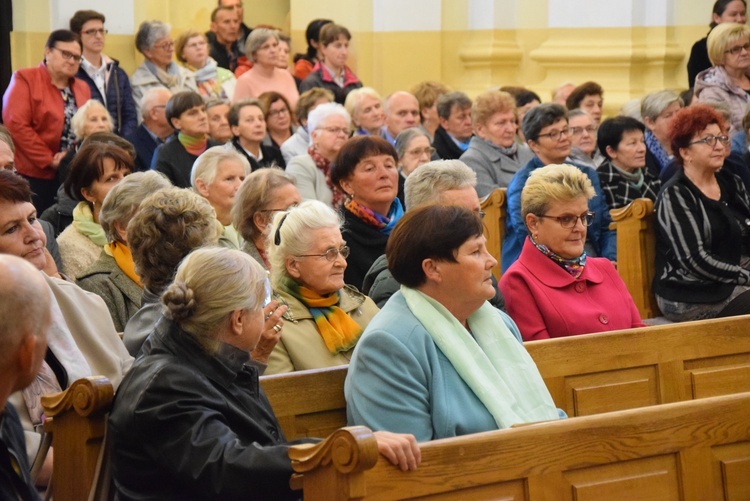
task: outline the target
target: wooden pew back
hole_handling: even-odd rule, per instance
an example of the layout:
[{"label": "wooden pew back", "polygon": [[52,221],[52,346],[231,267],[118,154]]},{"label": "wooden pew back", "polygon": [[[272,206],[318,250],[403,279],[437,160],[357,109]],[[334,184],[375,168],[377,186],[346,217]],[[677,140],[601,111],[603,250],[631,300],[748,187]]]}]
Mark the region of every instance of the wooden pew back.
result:
[{"label": "wooden pew back", "polygon": [[293,483],[304,487],[304,499],[348,500],[353,499],[429,499],[586,500],[619,500],[642,499],[665,500],[750,499],[750,394],[740,394],[537,424],[485,433],[421,443],[422,463],[416,471],[403,472],[377,455],[374,437],[366,427],[356,427],[342,430],[321,444],[312,447],[296,446],[290,450],[294,470],[303,475]]},{"label": "wooden pew back", "polygon": [[652,290],[652,284],[655,272],[655,223],[654,204],[650,199],[642,198],[635,200],[625,207],[611,211],[612,227],[617,231],[617,240],[618,272],[625,283],[643,319],[658,317],[660,312]]},{"label": "wooden pew back", "polygon": [[492,270],[493,274],[498,281],[501,276],[501,269],[502,243],[505,232],[505,221],[507,210],[507,188],[496,188],[481,201],[481,209],[485,214],[483,221],[484,230],[484,234],[487,241],[486,246],[491,255],[496,259],[498,263]]},{"label": "wooden pew back", "polygon": [[[748,332],[749,316],[666,325],[539,341],[527,342],[525,346],[535,362],[556,404],[572,417],[741,392],[750,391],[750,336]],[[287,439],[326,436],[346,424],[346,405],[343,392],[347,366],[262,377],[261,384],[266,392]]]},{"label": "wooden pew back", "polygon": [[[105,435],[107,415],[111,407],[114,395],[113,386],[105,376],[96,376],[77,380],[64,392],[40,397],[46,418],[44,425],[45,432],[52,435],[52,447],[56,458],[53,464],[53,473],[50,487],[54,501],[73,501],[88,500],[92,488],[100,490],[101,486],[97,485],[100,459]],[[105,488],[104,498],[108,495]],[[109,479],[103,479],[107,485]]]}]

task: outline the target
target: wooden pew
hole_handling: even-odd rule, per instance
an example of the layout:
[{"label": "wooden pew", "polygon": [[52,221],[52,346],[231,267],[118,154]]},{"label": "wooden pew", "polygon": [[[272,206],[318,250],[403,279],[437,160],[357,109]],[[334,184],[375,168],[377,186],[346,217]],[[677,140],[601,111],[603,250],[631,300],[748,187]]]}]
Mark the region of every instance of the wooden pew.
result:
[{"label": "wooden pew", "polygon": [[496,188],[481,201],[481,209],[485,214],[483,221],[486,244],[488,250],[498,263],[492,270],[493,274],[498,281],[501,276],[501,255],[502,243],[505,232],[505,219],[507,211],[506,188]]},{"label": "wooden pew", "polygon": [[[524,343],[535,362],[556,404],[572,417],[741,392],[750,391],[750,316],[664,325]],[[262,377],[261,384],[269,399],[287,439],[306,437],[324,437],[346,424],[346,405],[343,392],[347,366]]]},{"label": "wooden pew", "polygon": [[49,488],[55,501],[74,501],[87,500],[93,488],[97,495],[96,499],[106,499],[109,495],[108,491],[109,481],[107,456],[103,450],[107,416],[112,404],[114,393],[113,387],[107,378],[102,375],[77,380],[64,392],[42,396],[41,400],[45,415],[44,431],[52,436],[52,447],[56,458],[53,464],[53,473]]},{"label": "wooden pew", "polygon": [[422,463],[416,471],[403,472],[378,455],[374,435],[365,427],[344,428],[316,446],[295,446],[290,449],[293,467],[302,476],[293,478],[292,486],[303,487],[304,499],[348,500],[353,499],[429,499],[579,500],[669,500],[750,499],[750,393],[734,395],[543,423],[479,434],[440,440],[422,444]]},{"label": "wooden pew", "polygon": [[655,223],[654,204],[650,199],[643,198],[635,200],[625,207],[610,211],[613,222],[611,227],[617,231],[617,240],[618,272],[625,283],[643,319],[659,317],[660,312],[652,290],[652,284],[655,272]]}]

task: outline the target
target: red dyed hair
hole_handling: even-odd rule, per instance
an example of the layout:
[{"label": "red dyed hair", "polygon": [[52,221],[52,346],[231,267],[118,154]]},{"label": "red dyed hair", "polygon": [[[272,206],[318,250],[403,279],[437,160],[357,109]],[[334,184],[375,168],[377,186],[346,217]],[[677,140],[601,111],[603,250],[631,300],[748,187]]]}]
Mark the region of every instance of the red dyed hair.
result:
[{"label": "red dyed hair", "polygon": [[679,152],[680,148],[686,148],[696,135],[712,124],[718,125],[722,133],[726,135],[726,130],[724,126],[724,121],[720,114],[711,107],[706,105],[695,105],[681,108],[675,115],[672,122],[672,126],[669,132],[669,138],[672,149],[675,155],[675,159],[679,165],[683,165],[683,160]]}]

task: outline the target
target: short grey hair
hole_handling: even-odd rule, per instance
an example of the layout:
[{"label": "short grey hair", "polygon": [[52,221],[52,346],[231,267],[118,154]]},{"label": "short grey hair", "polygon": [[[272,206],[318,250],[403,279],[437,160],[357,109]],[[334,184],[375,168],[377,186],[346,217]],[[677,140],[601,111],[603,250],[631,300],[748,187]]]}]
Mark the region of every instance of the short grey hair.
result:
[{"label": "short grey hair", "polygon": [[574,118],[581,116],[586,116],[592,119],[593,121],[593,119],[589,113],[579,108],[574,108],[576,109],[571,110],[567,113],[567,117],[569,121]]},{"label": "short grey hair", "polygon": [[159,190],[172,187],[171,182],[160,172],[150,170],[143,172],[138,172],[128,175],[112,188],[105,198],[103,202],[99,217],[99,221],[107,237],[108,241],[113,242],[117,241],[123,243],[120,238],[115,227],[116,222],[126,227],[135,214],[141,202],[152,194]]},{"label": "short grey hair", "polygon": [[476,173],[463,162],[459,160],[439,160],[426,163],[418,167],[406,178],[404,190],[406,210],[432,203],[438,202],[443,193],[450,190],[456,190],[476,186],[477,180]]},{"label": "short grey hair", "polygon": [[654,120],[668,107],[675,102],[679,102],[681,107],[683,105],[682,101],[678,93],[672,90],[667,89],[647,94],[641,101],[640,112],[643,119],[647,118]]},{"label": "short grey hair", "polygon": [[525,115],[521,126],[524,136],[527,141],[532,140],[537,141],[540,133],[543,128],[553,124],[562,119],[567,119],[567,112],[565,107],[556,103],[544,103],[530,109]]},{"label": "short grey hair", "polygon": [[145,21],[141,23],[136,34],[135,43],[138,51],[145,55],[144,51],[152,49],[157,40],[170,36],[171,29],[170,25],[157,20],[150,21]]},{"label": "short grey hair", "polygon": [[455,105],[459,110],[472,107],[472,101],[465,93],[456,91],[441,95],[438,97],[436,106],[437,108],[437,113],[439,117],[447,120],[450,116]]},{"label": "short grey hair", "polygon": [[209,148],[196,159],[192,167],[190,179],[192,188],[197,191],[196,181],[201,178],[207,185],[211,185],[215,179],[217,170],[220,163],[229,160],[238,162],[243,166],[246,176],[252,171],[249,161],[242,155],[230,144],[226,146],[221,145]]},{"label": "short grey hair", "polygon": [[399,133],[397,137],[396,136],[395,146],[399,159],[403,158],[409,146],[414,139],[421,136],[430,139],[426,133],[418,128],[414,127],[406,129]]},{"label": "short grey hair", "polygon": [[351,124],[351,118],[349,114],[343,106],[334,102],[329,103],[324,103],[318,106],[309,113],[308,118],[308,131],[310,135],[310,145],[313,145],[313,134],[330,116],[339,115],[345,118],[347,123],[348,128]]},{"label": "short grey hair", "polygon": [[254,63],[256,62],[254,55],[269,38],[274,38],[278,43],[279,39],[279,34],[277,30],[266,28],[255,28],[250,33],[247,38],[245,45],[245,53],[249,60]]},{"label": "short grey hair", "polygon": [[172,92],[168,88],[160,86],[149,89],[145,92],[141,102],[141,114],[143,119],[147,118],[150,112],[156,104],[156,100],[160,94],[167,93],[171,98]]},{"label": "short grey hair", "polygon": [[80,140],[84,139],[84,132],[89,111],[93,108],[98,108],[104,110],[106,114],[110,132],[113,130],[114,126],[113,120],[109,112],[102,103],[95,99],[89,99],[86,103],[79,107],[71,119],[71,127],[77,139]]},{"label": "short grey hair", "polygon": [[641,110],[642,104],[642,100],[639,98],[635,98],[625,102],[620,109],[619,114],[621,116],[625,116],[633,118],[643,123],[643,118]]},{"label": "short grey hair", "polygon": [[[313,232],[318,229],[335,227],[340,228],[343,223],[340,215],[330,207],[322,202],[315,200],[307,200],[298,206],[287,211],[275,213],[268,236],[268,241],[266,246],[271,267],[271,281],[274,288],[278,288],[282,281],[290,277],[286,269],[286,258],[293,256],[297,256],[308,253],[314,242]],[[278,244],[275,237],[278,231],[279,235]]]}]

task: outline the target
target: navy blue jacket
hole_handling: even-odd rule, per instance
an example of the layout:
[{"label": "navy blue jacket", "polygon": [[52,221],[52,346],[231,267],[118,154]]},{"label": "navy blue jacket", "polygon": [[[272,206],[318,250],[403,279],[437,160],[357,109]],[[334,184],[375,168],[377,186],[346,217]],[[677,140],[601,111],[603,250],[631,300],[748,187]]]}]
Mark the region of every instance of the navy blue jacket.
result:
[{"label": "navy blue jacket", "polygon": [[125,136],[125,139],[132,143],[136,150],[135,171],[145,171],[151,169],[152,160],[156,149],[160,143],[156,142],[143,123],[134,130],[132,134]]},{"label": "navy blue jacket", "polygon": [[[115,126],[113,132],[122,137],[127,137],[133,134],[138,124],[137,113],[128,76],[120,67],[118,60],[113,60],[110,64],[110,76],[106,88],[107,100],[106,107],[112,118]],[[92,98],[104,103],[104,99],[95,83],[82,66],[78,70],[76,77],[86,82],[90,89]]]}]

